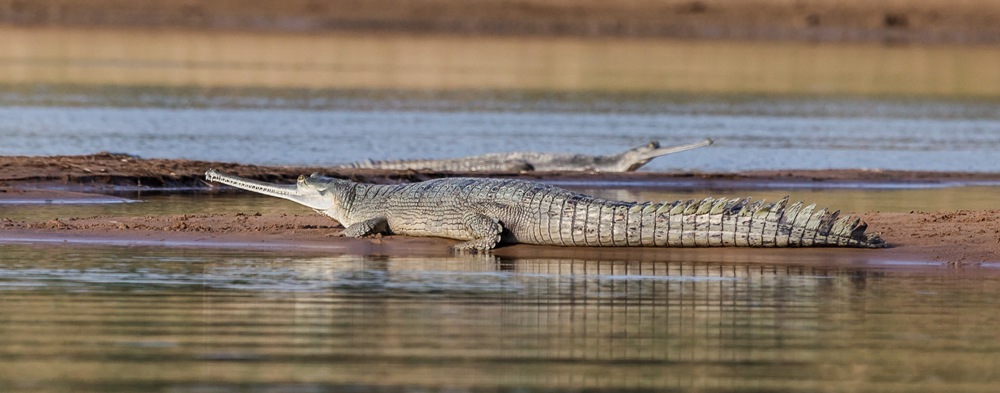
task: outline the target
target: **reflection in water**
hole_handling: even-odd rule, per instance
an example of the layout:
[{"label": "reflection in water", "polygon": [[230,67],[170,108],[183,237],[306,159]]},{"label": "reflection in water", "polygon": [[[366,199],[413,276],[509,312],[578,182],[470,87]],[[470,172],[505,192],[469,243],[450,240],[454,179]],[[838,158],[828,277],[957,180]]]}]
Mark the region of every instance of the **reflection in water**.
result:
[{"label": "reflection in water", "polygon": [[336,256],[319,258],[231,251],[142,248],[53,248],[1,245],[0,254],[0,390],[99,391],[286,391],[452,389],[484,392],[499,389],[620,391],[624,389],[689,389],[735,391],[889,390],[934,391],[946,386],[986,391],[998,378],[994,372],[1000,360],[1000,339],[993,329],[1000,276],[995,270],[897,270],[873,267],[776,266],[721,263],[512,259],[477,256],[438,258]]}]

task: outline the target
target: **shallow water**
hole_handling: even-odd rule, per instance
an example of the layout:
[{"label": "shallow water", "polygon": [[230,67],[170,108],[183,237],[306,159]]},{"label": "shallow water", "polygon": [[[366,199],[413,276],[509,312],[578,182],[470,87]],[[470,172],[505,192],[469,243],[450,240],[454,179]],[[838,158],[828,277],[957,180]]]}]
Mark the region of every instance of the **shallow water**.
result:
[{"label": "shallow water", "polygon": [[506,151],[543,151],[588,154],[616,154],[656,139],[665,145],[693,143],[709,136],[717,141],[713,146],[654,159],[644,170],[740,171],[758,169],[812,169],[849,168],[1000,172],[1000,119],[844,118],[718,114],[710,116],[691,114],[617,114],[512,112],[368,111],[268,109],[61,108],[45,107],[0,107],[0,133],[4,138],[0,155],[50,155],[83,154],[101,151],[125,152],[148,158],[182,158],[215,161],[286,165],[332,165],[368,159],[446,158]]},{"label": "shallow water", "polygon": [[598,391],[695,389],[705,391],[991,391],[999,381],[995,370],[1000,364],[1000,337],[994,329],[1000,284],[1000,270],[984,268],[950,270],[940,267],[859,266],[849,267],[684,262],[675,260],[649,261],[518,260],[469,257],[428,259],[341,255],[318,258],[235,251],[121,247],[49,247],[0,244],[0,391],[167,391],[171,392],[294,391]]},{"label": "shallow water", "polygon": [[758,169],[815,169],[844,168],[1000,172],[1000,54],[987,47],[848,45],[761,42],[609,40],[320,35],[0,28],[6,49],[0,58],[0,155],[90,154],[100,151],[124,152],[150,158],[181,158],[261,164],[332,165],[367,159],[443,158],[507,151],[535,151],[613,154],[656,140],[671,146],[715,138],[717,145],[654,160],[645,170],[736,171]]}]

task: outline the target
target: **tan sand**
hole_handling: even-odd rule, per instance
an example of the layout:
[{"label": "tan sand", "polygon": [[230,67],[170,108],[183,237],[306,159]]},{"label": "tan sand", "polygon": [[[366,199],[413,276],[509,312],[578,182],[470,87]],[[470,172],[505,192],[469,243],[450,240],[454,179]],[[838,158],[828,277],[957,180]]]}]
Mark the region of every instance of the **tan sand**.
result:
[{"label": "tan sand", "polygon": [[[65,241],[104,244],[143,244],[175,246],[278,249],[302,252],[341,253],[380,255],[448,255],[448,246],[456,242],[446,239],[393,236],[365,239],[339,238],[342,227],[320,214],[247,213],[136,217],[128,216],[71,217],[47,221],[14,220],[0,216],[0,241],[51,242]],[[958,266],[1000,261],[1000,210],[894,213],[854,212],[869,223],[869,231],[881,233],[892,247],[878,250],[824,249],[746,250],[638,248],[634,249],[606,248],[547,247],[520,245],[502,247],[494,253],[500,256],[628,259],[655,260],[665,252],[693,260],[759,261],[769,263],[777,256],[787,260],[790,255],[812,258],[849,256],[860,261],[938,261]],[[274,181],[290,181],[300,174],[318,171],[323,168],[268,167],[182,160],[147,160],[121,155],[99,154],[86,156],[44,157],[0,157],[0,200],[110,198],[102,195],[52,190],[70,188],[91,191],[113,186],[136,186],[208,188],[201,178],[206,167],[221,168],[239,175]],[[826,182],[928,182],[961,180],[998,181],[999,174],[847,171],[783,171],[736,174],[650,173],[605,174],[567,173],[498,173],[485,175],[523,178],[603,180],[614,179],[683,178],[717,185],[721,180],[734,185],[775,181]],[[357,170],[344,172],[341,176],[380,183],[419,180],[451,174]]]},{"label": "tan sand", "polygon": [[[102,244],[134,244],[291,250],[302,252],[327,252],[374,255],[448,255],[448,246],[458,242],[446,239],[394,236],[360,239],[339,237],[343,228],[322,215],[248,214],[235,213],[137,217],[116,217],[112,216],[76,217],[45,221],[16,221],[0,218],[0,241],[53,242],[69,241]],[[778,250],[756,249],[671,249],[668,253],[685,255],[694,260],[709,256],[711,260],[725,259],[747,261],[773,262],[772,256],[788,257],[790,252],[805,256],[825,255],[842,257],[849,255],[862,260],[875,261],[935,261],[958,265],[1000,261],[1000,210],[980,211],[889,213],[864,213],[860,215],[870,224],[870,230],[881,232],[890,245],[889,249],[867,250],[837,249],[794,249]],[[669,251],[655,248],[623,249],[615,248],[551,247],[514,245],[495,250],[495,255],[517,257],[557,257],[597,259],[621,259],[626,253],[629,259],[655,259],[658,254]]]}]

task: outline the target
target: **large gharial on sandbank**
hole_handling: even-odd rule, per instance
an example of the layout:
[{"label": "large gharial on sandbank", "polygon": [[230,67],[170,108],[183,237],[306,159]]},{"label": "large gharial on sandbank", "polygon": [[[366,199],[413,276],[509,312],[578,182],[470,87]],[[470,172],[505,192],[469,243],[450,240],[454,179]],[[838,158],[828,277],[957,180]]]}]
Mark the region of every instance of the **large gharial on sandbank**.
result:
[{"label": "large gharial on sandbank", "polygon": [[573,192],[538,182],[512,179],[445,178],[407,184],[383,185],[360,183],[318,175],[300,176],[296,184],[274,184],[228,175],[212,169],[206,172],[207,180],[300,203],[338,221],[345,227],[344,236],[359,237],[377,234],[442,237],[465,241],[454,246],[453,250],[489,250],[501,243],[520,243],[561,246],[589,246],[702,247],[725,246],[766,247],[834,246],[876,248],[886,245],[877,234],[865,235],[867,224],[850,216],[838,218],[839,214],[800,203],[787,206],[787,198],[768,204],[748,199],[711,199],[655,203],[614,201]]},{"label": "large gharial on sandbank", "polygon": [[375,160],[367,160],[336,166],[337,168],[381,169],[394,170],[423,170],[449,172],[468,172],[487,171],[502,172],[525,171],[585,171],[608,172],[628,172],[635,171],[655,158],[662,156],[707,146],[713,143],[710,138],[700,142],[675,146],[663,147],[656,141],[613,155],[592,155],[561,153],[519,152],[496,153],[457,158],[442,159],[390,160],[383,161]]}]

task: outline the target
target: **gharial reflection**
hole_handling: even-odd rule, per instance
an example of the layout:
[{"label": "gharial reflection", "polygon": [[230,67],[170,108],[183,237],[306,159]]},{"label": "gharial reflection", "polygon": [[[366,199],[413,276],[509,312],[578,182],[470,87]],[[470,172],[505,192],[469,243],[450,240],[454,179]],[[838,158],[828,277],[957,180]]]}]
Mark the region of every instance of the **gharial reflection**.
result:
[{"label": "gharial reflection", "polygon": [[314,388],[447,387],[476,391],[505,388],[621,390],[627,388],[805,389],[816,386],[879,388],[887,375],[902,381],[931,374],[948,380],[950,359],[966,362],[965,382],[978,386],[996,382],[992,369],[1000,355],[990,321],[999,303],[1000,273],[986,268],[945,273],[937,267],[906,269],[846,265],[742,263],[499,257],[471,255],[430,258],[403,256],[300,256],[261,252],[123,247],[59,247],[46,250],[31,245],[0,245],[0,382],[0,387],[72,385],[99,388],[115,386],[125,390],[225,388],[224,375],[241,375],[241,386],[288,386],[290,375]]}]

